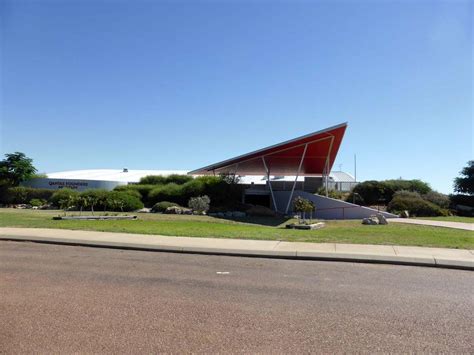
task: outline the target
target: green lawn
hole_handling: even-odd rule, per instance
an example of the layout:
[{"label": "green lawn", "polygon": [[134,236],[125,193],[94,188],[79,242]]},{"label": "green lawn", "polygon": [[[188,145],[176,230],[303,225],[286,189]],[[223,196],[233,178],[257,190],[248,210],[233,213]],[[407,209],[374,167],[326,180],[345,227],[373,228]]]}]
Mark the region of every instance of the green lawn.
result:
[{"label": "green lawn", "polygon": [[474,217],[451,216],[446,216],[448,217],[421,217],[417,219],[421,219],[432,220],[441,221],[462,222],[465,223],[474,223]]},{"label": "green lawn", "polygon": [[328,221],[325,228],[318,230],[295,230],[285,229],[284,225],[291,221],[275,218],[243,218],[238,221],[222,219],[205,216],[190,216],[151,214],[138,214],[139,220],[105,221],[56,221],[51,218],[61,213],[60,211],[0,209],[0,227],[60,228],[61,229],[86,230],[179,236],[252,239],[310,242],[328,242],[368,244],[404,245],[474,249],[474,232],[444,228],[401,224],[391,224],[383,226],[363,226],[359,220],[345,221]]}]

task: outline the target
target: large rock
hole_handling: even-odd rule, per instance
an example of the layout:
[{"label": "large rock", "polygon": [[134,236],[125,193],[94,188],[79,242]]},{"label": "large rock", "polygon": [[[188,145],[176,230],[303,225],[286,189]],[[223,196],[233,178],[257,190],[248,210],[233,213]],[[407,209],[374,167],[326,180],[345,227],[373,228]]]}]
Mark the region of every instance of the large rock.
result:
[{"label": "large rock", "polygon": [[383,225],[387,225],[388,223],[387,219],[386,218],[383,214],[379,213],[378,214],[377,212],[376,217],[378,220],[378,224]]},{"label": "large rock", "polygon": [[373,216],[365,218],[362,220],[362,224],[367,225],[378,225],[379,223],[377,217]]},{"label": "large rock", "polygon": [[406,210],[405,210],[401,212],[400,215],[401,218],[409,218],[410,216],[408,211]]},{"label": "large rock", "polygon": [[192,210],[191,209],[178,206],[171,206],[166,209],[164,213],[169,214],[192,214]]}]

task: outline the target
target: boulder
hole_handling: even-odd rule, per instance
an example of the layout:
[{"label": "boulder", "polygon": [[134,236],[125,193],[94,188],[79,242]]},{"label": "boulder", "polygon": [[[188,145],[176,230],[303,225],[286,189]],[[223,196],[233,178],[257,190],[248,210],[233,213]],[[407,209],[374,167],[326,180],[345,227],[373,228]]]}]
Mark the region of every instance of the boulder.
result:
[{"label": "boulder", "polygon": [[193,213],[191,209],[178,206],[171,206],[166,209],[164,213],[169,214],[184,214],[189,215]]},{"label": "boulder", "polygon": [[138,213],[149,213],[151,212],[151,208],[143,208],[136,211]]},{"label": "boulder", "polygon": [[365,218],[362,220],[362,224],[367,225],[378,225],[379,223],[377,217],[373,216]]},{"label": "boulder", "polygon": [[408,211],[406,210],[405,210],[401,212],[400,215],[401,218],[409,218],[410,216]]},{"label": "boulder", "polygon": [[380,213],[378,213],[377,212],[376,217],[378,221],[378,224],[383,225],[387,225],[388,223],[388,222],[384,215]]}]

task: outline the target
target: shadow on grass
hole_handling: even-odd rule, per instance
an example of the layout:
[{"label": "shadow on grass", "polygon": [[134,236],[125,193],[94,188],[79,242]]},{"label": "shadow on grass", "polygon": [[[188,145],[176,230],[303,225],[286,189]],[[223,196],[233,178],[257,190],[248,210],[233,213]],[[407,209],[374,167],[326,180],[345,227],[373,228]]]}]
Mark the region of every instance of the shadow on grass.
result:
[{"label": "shadow on grass", "polygon": [[216,216],[212,218],[230,221],[252,224],[264,226],[268,226],[277,227],[291,220],[291,218],[287,217],[278,216],[274,217],[259,217],[255,216],[237,217],[218,217]]}]

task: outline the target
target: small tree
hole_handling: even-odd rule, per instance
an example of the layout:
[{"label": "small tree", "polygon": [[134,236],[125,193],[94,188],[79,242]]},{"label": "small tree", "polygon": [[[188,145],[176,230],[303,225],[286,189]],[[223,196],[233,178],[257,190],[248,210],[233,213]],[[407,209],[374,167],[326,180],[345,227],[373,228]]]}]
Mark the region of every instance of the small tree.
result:
[{"label": "small tree", "polygon": [[474,195],[474,160],[472,160],[467,163],[467,166],[462,169],[460,173],[461,176],[454,179],[454,188],[455,192],[462,194],[470,195]]},{"label": "small tree", "polygon": [[303,221],[307,220],[306,219],[306,213],[309,212],[310,214],[310,222],[312,219],[312,214],[315,209],[315,204],[311,201],[298,196],[293,201],[293,209],[294,211],[299,213],[299,214],[303,213]]},{"label": "small tree", "polygon": [[18,152],[9,154],[5,154],[5,159],[0,162],[0,180],[5,180],[9,182],[13,186],[18,186],[22,182],[31,179],[37,171],[32,163],[32,159],[28,158],[24,153]]},{"label": "small tree", "polygon": [[206,195],[202,196],[189,198],[188,207],[192,209],[194,211],[200,214],[203,214],[209,210],[210,202],[210,198]]}]

